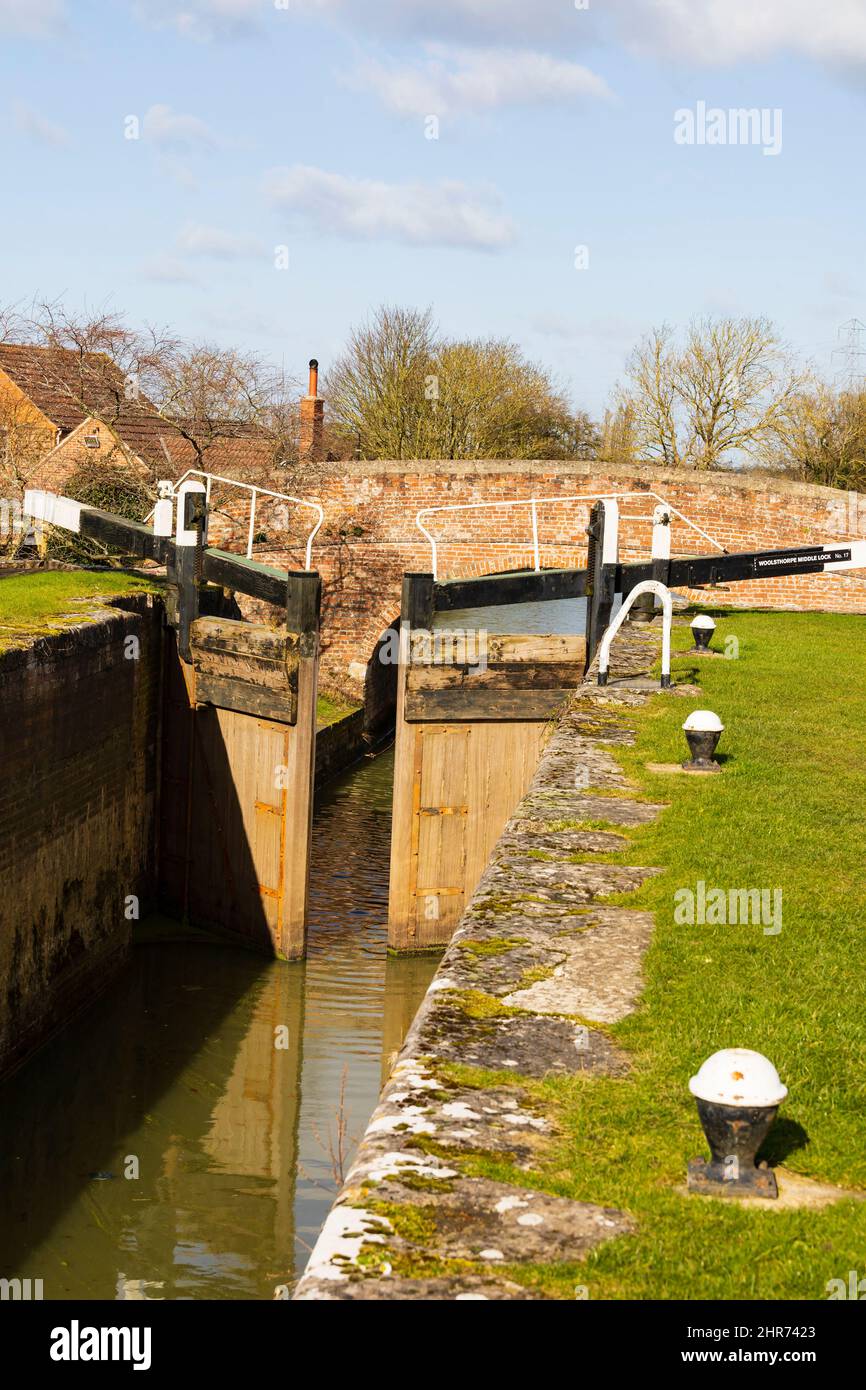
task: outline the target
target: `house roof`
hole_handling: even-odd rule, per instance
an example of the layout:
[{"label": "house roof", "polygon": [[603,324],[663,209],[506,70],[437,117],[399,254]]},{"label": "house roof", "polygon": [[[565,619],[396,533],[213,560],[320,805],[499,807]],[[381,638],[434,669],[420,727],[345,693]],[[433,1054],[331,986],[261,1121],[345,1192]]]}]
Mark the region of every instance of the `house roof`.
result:
[{"label": "house roof", "polygon": [[[105,422],[126,447],[158,472],[174,479],[189,468],[202,468],[206,471],[255,481],[271,471],[274,461],[274,441],[259,428],[231,421],[199,428],[192,422],[177,424],[156,415],[139,414]],[[193,440],[197,442],[201,451],[200,455]]]},{"label": "house roof", "polygon": [[165,476],[176,477],[189,468],[204,467],[207,471],[250,479],[264,478],[274,463],[274,442],[254,424],[229,420],[196,428],[195,422],[185,422],[189,433],[206,446],[203,462],[179,425],[159,416],[156,406],[142,394],[132,401],[126,398],[126,378],[110,357],[100,353],[78,353],[69,349],[0,343],[0,366],[45,416],[66,435],[91,419],[100,419],[134,455]]},{"label": "house roof", "polygon": [[[126,382],[123,373],[107,355],[99,353],[80,353],[67,349],[21,344],[0,343],[0,366],[49,420],[65,432],[75,428],[91,413],[113,418],[129,412],[130,403],[126,401]],[[150,402],[140,402],[138,408],[150,407]]]}]

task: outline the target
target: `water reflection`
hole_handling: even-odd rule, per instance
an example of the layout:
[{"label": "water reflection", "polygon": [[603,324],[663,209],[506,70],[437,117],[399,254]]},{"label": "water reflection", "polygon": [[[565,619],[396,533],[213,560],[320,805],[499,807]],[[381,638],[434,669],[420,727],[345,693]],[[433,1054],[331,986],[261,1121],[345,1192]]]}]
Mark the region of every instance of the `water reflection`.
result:
[{"label": "water reflection", "polygon": [[389,1054],[398,1048],[436,963],[428,959],[387,960],[385,952],[392,765],[388,753],[332,783],[319,797],[314,828],[310,949],[307,962],[287,966],[211,943],[164,941],[138,946],[123,977],[91,1010],[2,1088],[3,1137],[0,1141],[0,1277],[42,1278],[45,1298],[269,1298],[302,1267],[332,1198],[335,1176],[330,1150],[344,1128],[349,1150],[373,1109]]},{"label": "water reflection", "polygon": [[[434,618],[434,628],[463,629],[485,629],[491,634],[521,634],[536,633],[554,635],[583,635],[586,630],[586,599],[580,598],[526,603],[513,603],[497,606],[440,612]],[[616,616],[622,602],[622,594],[616,594],[611,616]]]}]

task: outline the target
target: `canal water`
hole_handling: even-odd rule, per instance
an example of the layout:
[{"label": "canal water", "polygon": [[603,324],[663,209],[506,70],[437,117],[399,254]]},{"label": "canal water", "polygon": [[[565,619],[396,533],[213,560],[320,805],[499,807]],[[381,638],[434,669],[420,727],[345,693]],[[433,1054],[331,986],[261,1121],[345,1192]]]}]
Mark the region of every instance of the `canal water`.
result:
[{"label": "canal water", "polygon": [[[584,598],[510,604],[490,607],[440,612],[434,617],[434,628],[454,631],[484,629],[490,634],[527,634],[584,635],[586,631],[587,602]],[[622,604],[622,594],[615,594],[611,617],[615,617]]]},{"label": "canal water", "polygon": [[385,953],[393,755],[388,751],[329,783],[318,795],[313,839],[309,955],[303,964],[276,963],[208,941],[172,941],[168,923],[149,922],[123,976],[92,1008],[0,1089],[0,1276],[42,1279],[45,1299],[272,1299],[301,1271],[377,1098],[381,1082],[435,970],[436,958],[390,959]]},{"label": "canal water", "polygon": [[[178,940],[178,924],[152,919],[143,925],[126,971],[87,1012],[0,1089],[0,1277],[42,1279],[45,1299],[271,1299],[301,1272],[374,1105],[383,1081],[435,970],[436,957],[388,958],[386,929],[393,759],[391,751],[364,761],[319,791],[314,819],[308,959],[298,964],[273,963],[208,939]],[[443,626],[502,632],[583,633],[585,601],[567,600],[442,614]]]}]

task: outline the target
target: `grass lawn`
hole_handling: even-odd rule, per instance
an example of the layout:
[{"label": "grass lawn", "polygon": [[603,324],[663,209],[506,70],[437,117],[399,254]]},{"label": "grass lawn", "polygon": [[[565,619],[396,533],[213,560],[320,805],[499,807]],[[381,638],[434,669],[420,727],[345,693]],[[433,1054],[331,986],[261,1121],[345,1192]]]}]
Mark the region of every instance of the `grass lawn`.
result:
[{"label": "grass lawn", "polygon": [[[866,1276],[866,1203],[848,1199],[820,1210],[745,1209],[722,1201],[679,1195],[688,1159],[707,1152],[687,1083],[702,1061],[720,1047],[746,1046],[768,1054],[790,1090],[762,1156],[797,1173],[866,1192],[866,617],[746,612],[717,613],[716,649],[733,633],[740,643],[738,660],[674,660],[674,680],[697,679],[704,692],[695,702],[659,695],[637,713],[638,744],[617,756],[648,799],[670,803],[656,823],[630,833],[629,851],[612,859],[666,869],[638,892],[612,900],[655,912],[656,931],[645,962],[646,988],[638,1012],[609,1031],[633,1056],[633,1073],[625,1079],[550,1080],[532,1087],[557,1113],[563,1140],[535,1183],[561,1194],[625,1208],[637,1218],[638,1234],[612,1243],[564,1273],[538,1269],[531,1276],[568,1298],[586,1284],[590,1298],[761,1299],[823,1299],[829,1279]],[[703,880],[708,887],[782,889],[782,931],[766,936],[761,925],[676,925],[674,893]],[[680,725],[693,707],[713,708],[726,726],[719,749],[725,767],[714,779],[648,773],[646,762],[681,762],[687,751]],[[691,645],[688,630],[674,629],[675,648]],[[509,1171],[486,1159],[479,1167],[492,1175]]]},{"label": "grass lawn", "polygon": [[360,707],[358,703],[339,699],[331,695],[319,694],[317,701],[317,727],[322,728],[337,722]]},{"label": "grass lawn", "polygon": [[[145,592],[154,588],[154,584],[140,576],[116,571],[80,571],[40,571],[0,579],[0,652],[11,647],[27,645],[36,637],[58,632],[63,628],[87,620],[87,604],[82,602],[96,597]],[[319,694],[317,706],[317,725],[321,728],[337,721],[358,707],[357,703]]]},{"label": "grass lawn", "polygon": [[110,596],[148,591],[154,586],[140,576],[115,571],[39,571],[0,579],[0,651],[16,646],[27,645],[34,637],[48,635],[87,619],[86,606],[79,602],[101,595]]}]

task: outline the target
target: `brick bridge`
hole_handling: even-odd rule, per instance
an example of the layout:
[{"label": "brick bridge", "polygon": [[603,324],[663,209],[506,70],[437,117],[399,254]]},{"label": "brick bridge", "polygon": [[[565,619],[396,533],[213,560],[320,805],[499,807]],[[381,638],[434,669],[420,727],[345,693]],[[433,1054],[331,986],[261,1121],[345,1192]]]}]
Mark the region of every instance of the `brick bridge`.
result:
[{"label": "brick bridge", "polygon": [[[399,615],[402,572],[431,570],[430,546],[415,527],[419,508],[536,496],[555,500],[537,513],[541,561],[544,568],[583,565],[588,505],[554,499],[602,492],[657,493],[729,550],[768,549],[866,536],[866,497],[759,473],[708,474],[589,462],[465,461],[363,462],[320,465],[306,495],[319,497],[325,507],[325,523],[315,543],[312,565],[322,573],[324,590],[322,686],[364,698],[371,727],[386,723],[392,710],[395,672],[376,659],[377,646]],[[439,578],[468,576],[532,566],[530,508],[501,509],[435,516],[427,525],[439,541]],[[770,579],[730,585],[715,594],[723,604],[866,613],[866,571]],[[299,522],[262,504],[257,514],[263,541],[254,548],[256,557],[272,563],[303,565]],[[653,499],[647,496],[622,503],[621,552],[623,559],[648,557]],[[212,536],[233,548],[243,548],[247,537],[241,512],[216,518]],[[715,547],[677,522],[672,535],[674,554],[707,553]]]}]

